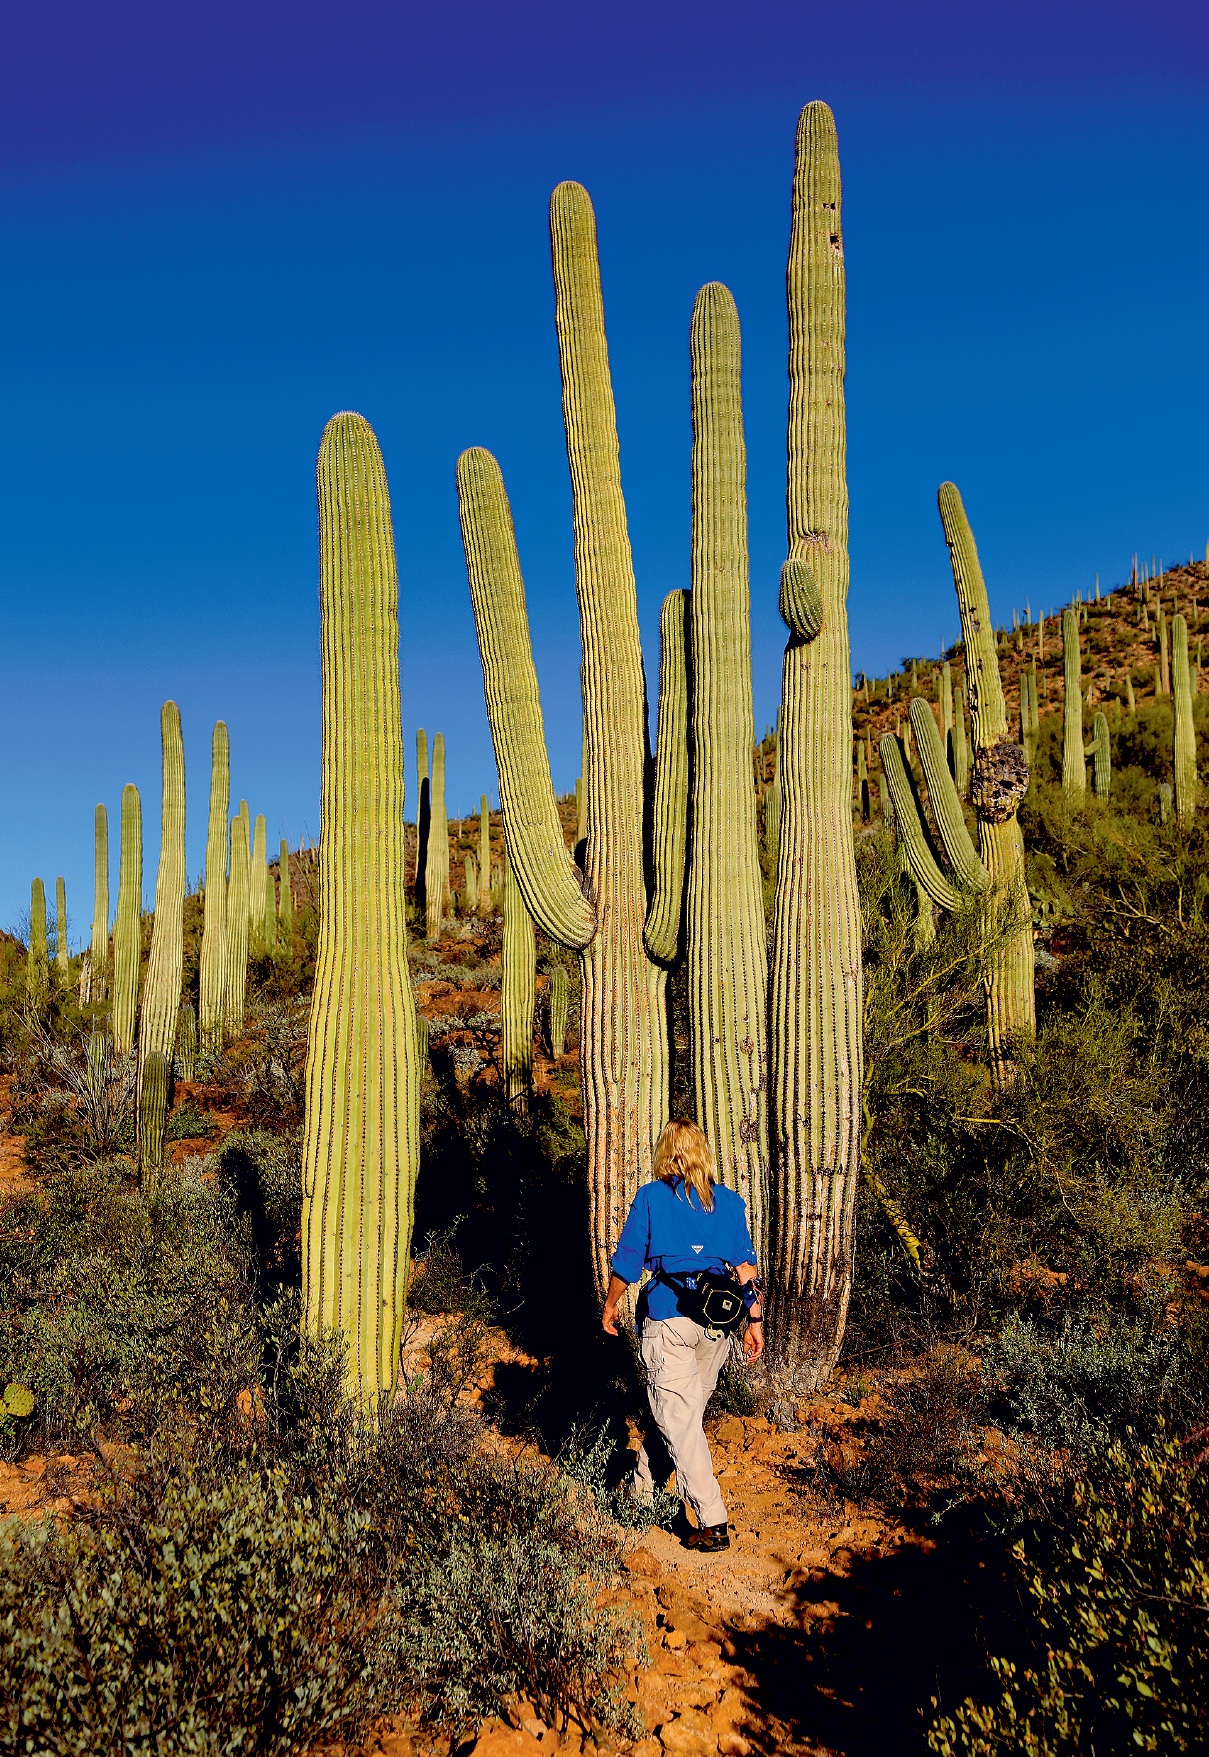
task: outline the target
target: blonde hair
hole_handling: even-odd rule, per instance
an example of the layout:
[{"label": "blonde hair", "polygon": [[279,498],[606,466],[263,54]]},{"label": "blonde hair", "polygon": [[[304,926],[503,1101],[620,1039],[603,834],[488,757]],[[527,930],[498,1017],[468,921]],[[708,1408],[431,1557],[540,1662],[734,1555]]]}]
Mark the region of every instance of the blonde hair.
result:
[{"label": "blonde hair", "polygon": [[713,1188],[716,1178],[715,1160],[707,1138],[696,1123],[674,1119],[666,1125],[655,1148],[654,1161],[654,1177],[670,1185],[682,1180],[685,1192],[694,1191],[705,1211],[712,1211],[714,1204]]}]

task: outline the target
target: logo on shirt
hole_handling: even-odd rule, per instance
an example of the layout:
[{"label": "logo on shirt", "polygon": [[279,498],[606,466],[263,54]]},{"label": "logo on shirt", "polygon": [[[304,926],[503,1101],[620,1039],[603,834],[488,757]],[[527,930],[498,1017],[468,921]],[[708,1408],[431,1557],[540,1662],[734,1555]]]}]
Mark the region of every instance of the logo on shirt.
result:
[{"label": "logo on shirt", "polygon": [[700,1254],[703,1249],[703,1245],[693,1245],[692,1248],[695,1254]]}]

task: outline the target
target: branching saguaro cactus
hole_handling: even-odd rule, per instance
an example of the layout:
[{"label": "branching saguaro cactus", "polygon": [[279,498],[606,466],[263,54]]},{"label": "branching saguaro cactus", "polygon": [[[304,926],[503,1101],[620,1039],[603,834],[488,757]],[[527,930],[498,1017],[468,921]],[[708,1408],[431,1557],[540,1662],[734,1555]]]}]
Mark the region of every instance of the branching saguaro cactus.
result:
[{"label": "branching saguaro cactus", "polygon": [[200,954],[198,1033],[203,1051],[214,1054],[222,1049],[227,963],[227,821],[230,798],[229,734],[225,723],[217,721],[212,735],[212,760],[205,879],[203,933]]},{"label": "branching saguaro cactus", "polygon": [[165,1073],[170,1068],[180,1009],[183,962],[183,909],[186,886],[186,795],[183,741],[178,706],[169,700],[161,710],[162,775],[161,850],[157,877],[154,919],[140,1019],[137,1117],[140,1172],[144,1180],[163,1163],[163,1129],[157,1088],[148,1133],[144,1126],[148,1071],[153,1064]]},{"label": "branching saguaro cactus", "polygon": [[511,1110],[521,1118],[529,1114],[533,1072],[533,1024],[536,999],[536,943],[534,926],[514,878],[510,863],[505,861],[501,1001],[501,1059],[505,1096]]},{"label": "branching saguaro cactus", "polygon": [[56,939],[55,962],[57,973],[65,982],[69,974],[70,962],[67,934],[67,918],[65,880],[59,875],[56,879]]},{"label": "branching saguaro cactus", "polygon": [[49,997],[49,955],[46,898],[44,884],[41,878],[35,878],[31,885],[30,927],[26,979],[27,1001],[31,1011],[38,1012],[45,1006]]},{"label": "branching saguaro cactus", "polygon": [[1063,612],[1062,627],[1064,665],[1063,771],[1062,778],[1063,793],[1071,804],[1081,803],[1085,793],[1086,781],[1084,749],[1080,638],[1078,616],[1072,607]]},{"label": "branching saguaro cactus", "polygon": [[141,944],[142,888],[143,867],[141,802],[138,790],[133,784],[126,784],[122,795],[119,891],[114,936],[114,973],[111,1024],[114,1051],[118,1056],[128,1054],[133,1050],[137,1008]]},{"label": "branching saguaro cactus", "polygon": [[583,882],[564,841],[551,779],[511,514],[497,463],[485,450],[465,452],[457,465],[461,519],[508,845],[515,877],[530,913],[544,932],[583,956],[582,1069],[594,1273],[599,1291],[606,1285],[609,1259],[630,1201],[651,1168],[653,1145],[668,1115],[666,972],[646,951],[643,934],[648,902],[643,856],[648,754],[644,680],[633,570],[621,484],[615,408],[608,364],[594,215],[585,189],[563,183],[551,197],[551,232],[565,427],[572,484],[577,586],[581,623],[587,813]]},{"label": "branching saguaro cactus", "polygon": [[1174,722],[1173,766],[1175,811],[1178,818],[1189,818],[1196,810],[1198,792],[1192,681],[1188,655],[1187,624],[1182,614],[1172,618],[1172,655]]},{"label": "branching saguaro cactus", "polygon": [[751,754],[755,740],[752,695],[745,444],[742,417],[740,327],[733,296],[714,282],[701,289],[694,305],[690,336],[693,443],[692,585],[690,600],[692,679],[691,851],[687,888],[687,955],[696,1118],[711,1142],[722,1178],[747,1200],[754,1239],[763,1259],[768,1195],[767,1100],[767,947]]},{"label": "branching saguaro cactus", "polygon": [[490,912],[492,906],[491,895],[491,871],[490,818],[488,797],[484,792],[480,799],[478,868],[479,872],[479,884],[478,907],[482,912]]},{"label": "branching saguaro cactus", "polygon": [[570,982],[567,971],[559,964],[550,969],[547,1002],[548,1043],[551,1056],[555,1061],[565,1054],[569,1010]]},{"label": "branching saguaro cactus", "polygon": [[306,1070],[303,1231],[305,1322],[314,1335],[336,1326],[349,1338],[349,1378],[367,1403],[396,1384],[419,1148],[420,1065],[415,1004],[408,969],[404,783],[399,681],[398,585],[386,476],[376,438],[362,416],[334,415],[324,432],[318,460],[323,710],[319,936]]},{"label": "branching saguaro cactus", "polygon": [[236,1036],[242,1029],[245,1015],[249,934],[250,872],[251,854],[249,840],[249,824],[246,802],[241,800],[240,811],[230,819],[229,876],[227,894],[226,931],[227,964],[224,991],[223,1027],[226,1037]]},{"label": "branching saguaro cactus", "polygon": [[443,734],[437,733],[433,741],[430,816],[425,874],[425,903],[427,936],[432,940],[439,936],[444,915],[450,900],[450,861],[449,836],[445,797],[445,744]]},{"label": "branching saguaro cactus", "polygon": [[1006,706],[1000,679],[987,593],[972,533],[956,486],[945,482],[939,490],[938,500],[953,571],[965,647],[974,755],[971,797],[977,817],[979,854],[990,881],[990,891],[1010,928],[993,957],[987,985],[988,1032],[993,1076],[1003,1084],[1013,1078],[1012,1046],[1035,1035],[1034,951],[1025,874],[1024,842],[1016,811],[1028,785],[1028,769],[1022,749],[1008,735]]},{"label": "branching saguaro cactus", "polygon": [[801,113],[798,127],[787,282],[790,390],[787,487],[788,560],[782,574],[781,610],[791,632],[783,663],[780,723],[781,815],[771,970],[771,1270],[773,1331],[802,1385],[818,1384],[831,1372],[841,1345],[851,1288],[860,1151],[863,1036],[862,936],[851,812],[851,678],[846,603],[849,578],[845,403],[845,277],[840,218],[841,188],[835,121],[827,105],[812,102]]},{"label": "branching saguaro cactus", "polygon": [[107,810],[104,804],[97,803],[94,816],[94,905],[90,957],[89,999],[94,1003],[103,1002],[108,992],[109,933],[108,928],[109,906],[109,867]]}]

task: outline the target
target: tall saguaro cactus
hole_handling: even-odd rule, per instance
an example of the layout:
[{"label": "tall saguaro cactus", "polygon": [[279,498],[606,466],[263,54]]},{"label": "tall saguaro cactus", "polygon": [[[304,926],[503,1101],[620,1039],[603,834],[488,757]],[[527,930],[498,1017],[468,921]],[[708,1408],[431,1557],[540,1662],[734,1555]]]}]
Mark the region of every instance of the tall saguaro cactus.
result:
[{"label": "tall saguaro cactus", "polygon": [[669,1070],[665,971],[645,950],[643,933],[648,901],[644,860],[644,822],[649,748],[635,586],[620,472],[616,417],[607,353],[594,216],[586,190],[570,182],[555,189],[551,202],[551,233],[564,420],[572,485],[577,588],[581,628],[587,830],[582,880],[563,838],[549,767],[514,531],[499,466],[485,450],[466,451],[457,464],[461,519],[508,845],[517,883],[532,917],[552,937],[582,953],[582,1071],[594,1272],[599,1290],[607,1284],[609,1258],[636,1187],[650,1172],[655,1140],[667,1118]]},{"label": "tall saguaro cactus", "polygon": [[312,1332],[338,1326],[349,1339],[349,1376],[366,1401],[394,1386],[397,1369],[419,1150],[420,1068],[415,1004],[407,965],[403,761],[399,684],[398,584],[385,469],[375,437],[362,416],[334,415],[324,432],[318,460],[323,710],[319,936],[306,1070],[303,1233],[305,1315]]},{"label": "tall saguaro cactus", "polygon": [[186,886],[185,822],[186,802],[184,753],[179,708],[169,700],[161,710],[162,767],[161,850],[157,877],[154,919],[140,1020],[138,1108],[140,1169],[144,1177],[162,1164],[162,1130],[159,1123],[157,1086],[150,1133],[144,1132],[144,1105],[149,1069],[154,1065],[170,1070],[179,1018],[183,964],[183,909]]},{"label": "tall saguaro cactus", "polygon": [[137,1006],[141,941],[143,856],[141,802],[137,787],[127,783],[122,794],[119,890],[114,936],[114,971],[111,1022],[114,1051],[120,1056],[133,1050]]},{"label": "tall saguaro cactus", "polygon": [[46,899],[43,880],[39,876],[31,882],[30,926],[26,982],[28,1003],[32,1011],[36,1012],[46,1005],[49,994],[49,956]]},{"label": "tall saguaro cactus", "polygon": [[1083,728],[1083,709],[1081,679],[1081,654],[1078,615],[1072,607],[1063,612],[1062,628],[1064,666],[1063,771],[1062,778],[1063,792],[1070,804],[1081,803],[1086,789]]},{"label": "tall saguaro cactus", "polygon": [[845,273],[840,219],[841,189],[836,128],[830,108],[818,102],[805,106],[798,125],[787,282],[790,391],[787,486],[788,560],[782,574],[781,609],[791,631],[783,662],[780,723],[781,815],[771,968],[771,1258],[775,1326],[804,1383],[824,1380],[839,1354],[851,1290],[863,1075],[863,982],[861,928],[851,810],[851,679],[846,601],[849,580],[845,402]]},{"label": "tall saguaro cactus", "polygon": [[294,919],[288,839],[282,838],[280,843],[279,864],[278,945],[287,955],[292,942]]},{"label": "tall saguaro cactus", "polygon": [[693,443],[692,587],[690,596],[692,675],[691,767],[692,837],[687,890],[687,949],[696,1118],[711,1142],[722,1178],[745,1197],[757,1246],[762,1243],[767,1215],[767,950],[751,752],[755,741],[752,696],[745,448],[741,396],[741,348],[738,316],[731,293],[716,282],[702,288],[694,305],[690,342]]},{"label": "tall saguaro cactus", "polygon": [[230,765],[228,728],[220,719],[215,725],[212,738],[212,761],[205,876],[203,931],[200,956],[198,1027],[202,1051],[215,1053],[222,1049],[227,959],[227,825],[230,797]]},{"label": "tall saguaro cactus", "polygon": [[450,900],[450,858],[448,825],[445,797],[445,744],[443,734],[437,732],[432,745],[431,810],[425,877],[425,901],[427,934],[430,939],[439,936],[442,921]]},{"label": "tall saguaro cactus", "polygon": [[[966,655],[974,757],[971,796],[978,822],[978,849],[997,908],[1002,911],[1005,933],[993,957],[987,981],[988,1032],[993,1076],[1002,1084],[1010,1081],[1014,1073],[1013,1045],[1035,1035],[1035,982],[1031,914],[1026,886],[1024,842],[1016,811],[1029,782],[1024,750],[1010,739],[988,597],[971,529],[956,485],[945,482],[939,490],[938,501],[955,583]],[[1080,735],[1079,762],[1083,761]]]},{"label": "tall saguaro cactus", "polygon": [[65,886],[65,879],[59,875],[56,879],[56,936],[55,965],[59,977],[66,980],[69,972],[70,962],[67,935],[67,916]]},{"label": "tall saguaro cactus", "polygon": [[267,852],[267,829],[265,815],[258,814],[254,821],[250,870],[249,913],[249,947],[252,957],[263,957],[268,950],[265,934],[265,900],[268,883]]},{"label": "tall saguaro cactus", "polygon": [[1191,670],[1189,664],[1186,620],[1181,614],[1172,618],[1172,675],[1174,718],[1173,773],[1175,811],[1178,818],[1187,818],[1195,812],[1197,800],[1196,740],[1193,713]]},{"label": "tall saguaro cactus", "polygon": [[95,1003],[103,1001],[108,992],[109,916],[109,867],[107,810],[104,804],[98,802],[94,816],[94,906],[90,958],[90,998]]},{"label": "tall saguaro cactus", "polygon": [[240,811],[230,819],[229,876],[227,895],[226,932],[227,963],[224,990],[223,1024],[225,1033],[230,1037],[242,1030],[245,1017],[251,889],[251,857],[247,803],[241,800]]},{"label": "tall saguaro cactus", "polygon": [[528,1114],[532,1088],[533,1060],[533,1024],[536,999],[536,941],[533,923],[514,878],[510,862],[505,863],[502,953],[501,1024],[501,1059],[505,1096],[510,1108],[519,1116]]}]

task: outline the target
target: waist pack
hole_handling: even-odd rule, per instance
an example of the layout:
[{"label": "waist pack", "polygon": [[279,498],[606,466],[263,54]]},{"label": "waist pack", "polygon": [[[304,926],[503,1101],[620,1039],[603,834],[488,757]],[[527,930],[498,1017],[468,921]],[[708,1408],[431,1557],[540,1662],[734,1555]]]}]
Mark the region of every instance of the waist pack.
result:
[{"label": "waist pack", "polygon": [[744,1315],[745,1303],[741,1284],[734,1276],[717,1271],[705,1270],[674,1274],[661,1268],[652,1277],[668,1287],[677,1295],[677,1311],[710,1331],[729,1335],[737,1329]]}]

